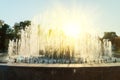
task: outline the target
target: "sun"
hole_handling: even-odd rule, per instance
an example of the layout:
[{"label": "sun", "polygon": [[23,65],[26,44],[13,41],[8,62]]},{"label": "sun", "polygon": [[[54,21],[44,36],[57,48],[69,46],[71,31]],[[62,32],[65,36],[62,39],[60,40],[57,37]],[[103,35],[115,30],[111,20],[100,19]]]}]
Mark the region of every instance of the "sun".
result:
[{"label": "sun", "polygon": [[63,26],[63,31],[66,36],[71,37],[75,37],[79,36],[81,30],[80,29],[80,25],[79,25],[75,23],[68,23]]}]

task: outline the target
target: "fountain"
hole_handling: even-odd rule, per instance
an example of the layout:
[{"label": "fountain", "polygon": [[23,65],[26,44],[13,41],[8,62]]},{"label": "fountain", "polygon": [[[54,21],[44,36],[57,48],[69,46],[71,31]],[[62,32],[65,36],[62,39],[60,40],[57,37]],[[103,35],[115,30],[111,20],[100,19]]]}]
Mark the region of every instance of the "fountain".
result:
[{"label": "fountain", "polygon": [[[55,80],[63,80],[67,79],[72,80],[80,80],[78,79],[85,80],[119,80],[120,78],[118,74],[120,72],[119,63],[120,59],[118,58],[113,57],[112,49],[111,48],[112,46],[110,41],[106,39],[101,41],[95,28],[90,26],[89,24],[84,22],[85,21],[86,21],[83,15],[82,13],[82,15],[77,11],[69,11],[62,9],[62,11],[56,10],[51,13],[48,13],[39,17],[39,16],[34,18],[31,25],[26,27],[25,30],[21,30],[21,38],[19,39],[9,41],[8,62],[7,64],[1,64],[0,66],[0,74],[2,74],[3,75],[2,80]],[[2,71],[4,74],[1,73]]]},{"label": "fountain", "polygon": [[[90,63],[90,62],[94,63],[98,62],[99,63],[100,61],[103,62],[107,61],[112,62],[115,60],[113,56],[112,55],[111,47],[111,43],[109,40],[105,40],[101,41],[99,38],[98,33],[97,33],[95,28],[87,25],[85,25],[84,20],[83,14],[81,15],[80,16],[80,12],[74,11],[73,12],[65,10],[64,13],[62,11],[58,10],[55,10],[51,12],[53,13],[46,14],[39,17],[40,16],[35,17],[32,21],[32,23],[31,25],[26,27],[25,30],[21,30],[21,37],[18,41],[18,39],[10,41],[9,46],[9,52],[8,50],[9,58],[9,62],[34,63],[58,63],[86,63],[86,62]],[[89,28],[89,32],[88,30]]]},{"label": "fountain", "polygon": [[[98,61],[104,62],[109,59],[113,60],[111,48],[111,42],[107,40],[100,41],[97,35],[91,35],[91,33],[83,32],[85,33],[79,33],[77,37],[69,36],[64,33],[62,29],[57,29],[53,30],[52,28],[45,30],[47,29],[41,29],[41,26],[38,26],[32,25],[28,27],[26,27],[26,29],[21,31],[21,38],[19,41],[18,39],[10,41],[8,55],[9,53],[9,62],[14,61],[12,62],[30,63],[75,63],[96,62],[100,62]],[[73,25],[73,27],[77,27],[75,26]],[[55,26],[55,28],[59,28],[57,27]]]}]

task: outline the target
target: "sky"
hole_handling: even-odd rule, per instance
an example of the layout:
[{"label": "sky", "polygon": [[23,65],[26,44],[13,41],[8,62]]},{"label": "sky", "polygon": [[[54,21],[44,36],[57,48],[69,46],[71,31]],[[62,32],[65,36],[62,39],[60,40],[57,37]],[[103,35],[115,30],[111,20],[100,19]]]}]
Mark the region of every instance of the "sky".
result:
[{"label": "sky", "polygon": [[89,14],[90,12],[91,20],[94,20],[94,22],[93,26],[98,27],[100,32],[102,33],[106,31],[113,31],[120,35],[120,0],[0,0],[0,19],[4,20],[5,22],[11,26],[13,26],[15,22],[18,22],[26,20],[30,20],[36,15],[40,14],[49,9],[51,9],[57,5],[62,5],[67,8],[72,8],[70,7],[74,6],[81,9]]}]

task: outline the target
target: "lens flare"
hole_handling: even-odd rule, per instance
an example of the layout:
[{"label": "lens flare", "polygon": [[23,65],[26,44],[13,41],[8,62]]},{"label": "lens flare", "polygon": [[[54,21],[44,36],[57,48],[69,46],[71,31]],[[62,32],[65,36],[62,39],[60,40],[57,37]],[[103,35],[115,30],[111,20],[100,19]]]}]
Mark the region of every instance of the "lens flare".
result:
[{"label": "lens flare", "polygon": [[73,23],[67,23],[69,24],[65,24],[63,27],[63,31],[65,34],[66,35],[70,37],[75,37],[79,36],[80,32],[80,25]]}]

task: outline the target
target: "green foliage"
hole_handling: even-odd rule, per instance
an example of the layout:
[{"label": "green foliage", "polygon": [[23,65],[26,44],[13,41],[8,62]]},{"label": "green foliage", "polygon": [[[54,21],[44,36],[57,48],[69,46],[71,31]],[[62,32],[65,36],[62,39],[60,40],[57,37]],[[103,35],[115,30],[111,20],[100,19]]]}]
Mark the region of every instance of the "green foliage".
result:
[{"label": "green foliage", "polygon": [[9,41],[10,38],[11,40],[15,38],[20,38],[20,34],[19,34],[22,28],[24,30],[26,26],[27,26],[31,25],[31,21],[28,20],[19,22],[20,23],[15,23],[13,27],[11,27],[2,20],[0,20],[0,43],[1,47],[0,45],[0,51],[5,52],[3,51],[7,50]]},{"label": "green foliage", "polygon": [[110,41],[114,39],[114,38],[119,36],[116,35],[116,32],[104,32],[103,40],[104,39],[109,39]]},{"label": "green foliage", "polygon": [[7,38],[8,40],[7,30],[11,27],[7,24],[3,22],[5,21],[1,20],[0,21],[0,51],[4,52],[7,48],[8,47],[8,43]]},{"label": "green foliage", "polygon": [[14,37],[16,38],[20,38],[20,33],[22,29],[24,30],[26,26],[27,26],[31,25],[31,21],[27,20],[26,21],[22,21],[18,23],[15,23],[13,29],[14,27]]}]

